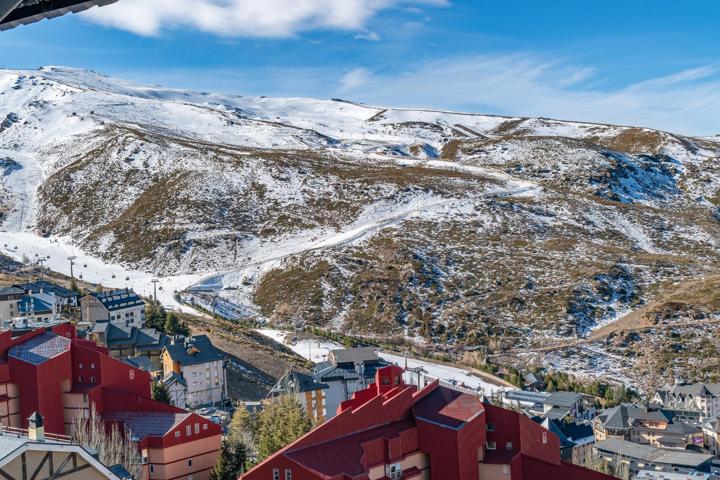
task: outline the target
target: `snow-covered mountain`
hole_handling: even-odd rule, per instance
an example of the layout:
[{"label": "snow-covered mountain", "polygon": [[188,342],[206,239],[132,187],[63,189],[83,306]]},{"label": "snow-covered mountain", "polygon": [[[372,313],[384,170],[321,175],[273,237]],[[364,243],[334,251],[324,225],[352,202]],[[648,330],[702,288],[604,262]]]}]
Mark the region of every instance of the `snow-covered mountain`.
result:
[{"label": "snow-covered mountain", "polygon": [[720,143],[710,138],[691,138],[646,129],[564,121],[373,107],[340,100],[258,98],[183,91],[135,84],[83,70],[49,67],[38,71],[0,71],[0,165],[4,170],[0,203],[5,235],[44,236],[51,242],[71,243],[108,263],[163,276],[185,275],[179,289],[200,278],[191,297],[207,307],[217,293],[216,307],[228,316],[261,316],[277,323],[303,322],[361,334],[400,335],[437,341],[486,344],[500,337],[528,338],[530,332],[564,335],[587,332],[659,294],[666,283],[720,269]]}]

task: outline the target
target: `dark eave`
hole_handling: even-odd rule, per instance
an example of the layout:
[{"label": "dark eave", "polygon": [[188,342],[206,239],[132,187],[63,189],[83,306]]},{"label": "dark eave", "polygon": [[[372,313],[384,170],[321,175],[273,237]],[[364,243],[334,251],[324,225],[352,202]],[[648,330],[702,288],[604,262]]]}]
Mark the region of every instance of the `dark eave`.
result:
[{"label": "dark eave", "polygon": [[0,31],[11,29],[20,25],[29,24],[45,19],[53,18],[70,13],[77,13],[95,6],[104,6],[113,3],[118,0],[0,0]]}]

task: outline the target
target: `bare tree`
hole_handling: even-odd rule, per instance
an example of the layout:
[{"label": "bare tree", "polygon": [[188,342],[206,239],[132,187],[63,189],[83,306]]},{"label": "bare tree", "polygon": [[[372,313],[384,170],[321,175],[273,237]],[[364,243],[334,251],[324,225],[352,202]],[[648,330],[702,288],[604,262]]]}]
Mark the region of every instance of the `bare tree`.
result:
[{"label": "bare tree", "polygon": [[93,403],[89,417],[77,416],[73,418],[72,427],[72,437],[73,441],[98,453],[98,458],[104,465],[111,466],[119,464],[134,478],[140,478],[141,472],[141,458],[136,444],[132,439],[132,433],[126,426],[121,430],[118,423],[113,423],[109,433],[103,421],[97,413]]}]

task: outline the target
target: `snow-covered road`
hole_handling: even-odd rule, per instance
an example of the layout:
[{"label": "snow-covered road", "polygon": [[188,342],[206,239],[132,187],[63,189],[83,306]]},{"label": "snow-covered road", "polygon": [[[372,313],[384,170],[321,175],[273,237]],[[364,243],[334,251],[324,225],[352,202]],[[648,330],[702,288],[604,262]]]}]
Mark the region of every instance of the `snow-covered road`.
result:
[{"label": "snow-covered road", "polygon": [[[472,390],[479,391],[487,395],[494,391],[502,391],[511,389],[490,383],[475,375],[470,374],[466,369],[454,367],[442,364],[433,363],[425,360],[419,360],[379,351],[378,355],[384,360],[404,367],[406,363],[409,368],[421,367],[427,372],[427,376],[439,379],[446,382],[456,383]],[[337,343],[325,340],[298,340],[293,343],[286,343],[285,338],[288,332],[271,329],[259,329],[258,332],[276,341],[285,345],[299,355],[315,363],[325,361],[331,349],[345,348]]]}]

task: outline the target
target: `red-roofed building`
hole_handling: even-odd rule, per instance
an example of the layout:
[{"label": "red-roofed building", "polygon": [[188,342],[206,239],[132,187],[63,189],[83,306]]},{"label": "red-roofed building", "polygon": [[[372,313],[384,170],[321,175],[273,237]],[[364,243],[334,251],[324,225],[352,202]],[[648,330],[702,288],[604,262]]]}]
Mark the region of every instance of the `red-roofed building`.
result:
[{"label": "red-roofed building", "polygon": [[222,432],[220,426],[198,415],[151,399],[151,374],[110,357],[105,349],[92,342],[76,338],[74,327],[68,323],[48,328],[41,328],[14,338],[10,331],[0,333],[0,423],[9,427],[27,428],[27,418],[35,411],[44,417],[45,429],[50,434],[71,434],[73,419],[79,416],[89,417],[93,405],[96,411],[107,424],[117,423],[128,427],[137,443],[144,462],[144,476],[151,479],[207,479],[219,453]]},{"label": "red-roofed building", "polygon": [[375,383],[366,389],[355,393],[351,399],[341,404],[336,416],[278,452],[242,476],[241,480],[390,480],[413,479],[454,480],[609,480],[608,476],[560,461],[559,438],[521,414],[483,403],[476,397],[441,386],[436,382],[419,391],[416,387],[402,384],[402,369],[392,366],[377,370]]}]

